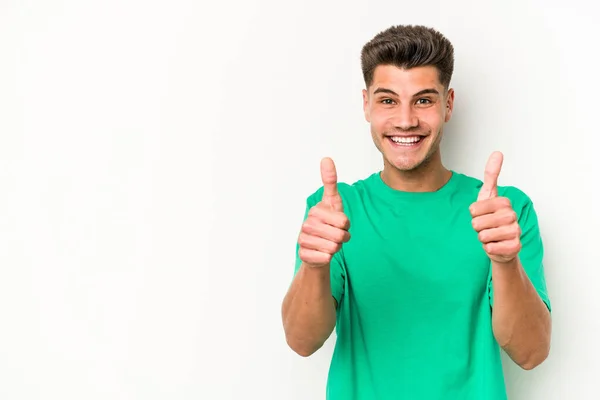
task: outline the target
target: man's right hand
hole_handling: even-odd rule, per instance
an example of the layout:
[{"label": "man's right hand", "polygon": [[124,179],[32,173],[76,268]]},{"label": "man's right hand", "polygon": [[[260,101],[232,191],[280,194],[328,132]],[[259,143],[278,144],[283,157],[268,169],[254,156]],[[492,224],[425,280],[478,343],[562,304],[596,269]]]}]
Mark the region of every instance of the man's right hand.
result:
[{"label": "man's right hand", "polygon": [[309,210],[308,216],[303,225],[298,239],[300,259],[310,267],[319,267],[328,266],[334,254],[341,249],[342,244],[351,239],[348,231],[350,224],[348,219],[343,210],[342,200],[337,188],[337,175],[335,165],[332,159],[324,158],[321,162],[321,175],[324,188],[322,200]]}]

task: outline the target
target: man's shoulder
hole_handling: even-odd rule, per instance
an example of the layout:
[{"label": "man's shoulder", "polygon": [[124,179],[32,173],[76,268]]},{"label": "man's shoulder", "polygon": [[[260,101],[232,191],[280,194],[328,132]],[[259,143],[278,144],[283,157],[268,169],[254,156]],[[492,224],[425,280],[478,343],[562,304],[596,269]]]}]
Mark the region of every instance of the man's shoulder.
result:
[{"label": "man's shoulder", "polygon": [[[338,191],[344,203],[348,202],[352,202],[360,198],[362,193],[364,192],[371,183],[370,181],[374,179],[376,172],[366,177],[350,182],[339,181],[337,184]],[[309,205],[315,205],[322,199],[324,188],[322,184],[307,197],[307,201]]]},{"label": "man's shoulder", "polygon": [[[531,221],[535,221],[535,218],[531,219],[531,215],[535,216],[536,212],[534,208],[532,199],[530,197],[522,188],[512,185],[498,185],[498,196],[508,198],[514,211],[516,212],[518,220],[522,222],[525,220]],[[483,184],[482,180],[475,177],[464,174],[459,174],[461,182],[461,191],[468,191],[475,197],[477,192],[478,194]]]},{"label": "man's shoulder", "polygon": [[[516,186],[510,185],[498,185],[498,196],[510,198],[509,199],[513,202],[520,204],[526,204],[531,202],[531,199],[527,193],[522,189]],[[483,181],[476,177],[464,173],[454,172],[456,174],[460,177],[461,183],[461,189],[466,190],[471,189],[479,191],[483,185]]]}]

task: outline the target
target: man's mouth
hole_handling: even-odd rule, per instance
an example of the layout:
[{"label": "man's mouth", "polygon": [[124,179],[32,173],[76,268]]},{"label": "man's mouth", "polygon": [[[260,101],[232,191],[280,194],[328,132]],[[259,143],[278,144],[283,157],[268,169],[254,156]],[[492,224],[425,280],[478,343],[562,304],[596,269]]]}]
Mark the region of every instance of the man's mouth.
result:
[{"label": "man's mouth", "polygon": [[396,145],[408,147],[415,146],[419,144],[425,137],[426,136],[414,135],[412,136],[388,136],[389,140]]}]

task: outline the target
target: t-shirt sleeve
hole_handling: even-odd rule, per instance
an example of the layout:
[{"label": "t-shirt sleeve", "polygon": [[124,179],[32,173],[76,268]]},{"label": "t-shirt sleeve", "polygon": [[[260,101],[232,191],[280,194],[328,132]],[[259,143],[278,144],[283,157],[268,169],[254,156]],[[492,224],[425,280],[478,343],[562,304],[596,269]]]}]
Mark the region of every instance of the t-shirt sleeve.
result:
[{"label": "t-shirt sleeve", "polygon": [[[340,249],[332,258],[330,265],[330,277],[332,294],[338,305],[340,304],[344,293],[345,273],[342,251]],[[313,206],[317,204],[322,195],[322,189],[321,189],[308,198],[303,220],[304,222],[308,216],[308,212]],[[296,245],[294,276],[298,271],[301,265],[302,261],[299,256],[299,245],[297,242]]]},{"label": "t-shirt sleeve", "polygon": [[[533,204],[529,197],[518,189],[511,187],[507,187],[505,195],[510,199],[517,214],[519,223],[521,230],[521,242],[522,248],[519,254],[519,258],[524,269],[528,277],[535,289],[550,311],[551,311],[551,305],[547,289],[543,262],[544,250],[543,243],[538,222],[538,218]],[[488,290],[491,305],[493,306],[494,294],[490,270]]]}]

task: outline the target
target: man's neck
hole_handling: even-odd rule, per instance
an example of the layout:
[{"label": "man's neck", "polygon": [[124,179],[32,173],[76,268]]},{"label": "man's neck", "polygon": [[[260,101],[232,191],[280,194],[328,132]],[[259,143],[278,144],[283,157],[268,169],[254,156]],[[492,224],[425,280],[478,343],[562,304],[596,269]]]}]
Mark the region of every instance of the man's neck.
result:
[{"label": "man's neck", "polygon": [[414,170],[408,171],[400,171],[386,162],[384,164],[384,168],[381,174],[382,180],[390,187],[396,190],[408,192],[430,192],[437,191],[447,183],[452,176],[452,172],[442,165],[441,160],[437,162],[431,159],[431,162],[425,164]]}]

